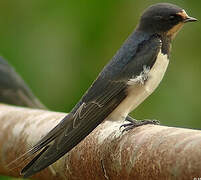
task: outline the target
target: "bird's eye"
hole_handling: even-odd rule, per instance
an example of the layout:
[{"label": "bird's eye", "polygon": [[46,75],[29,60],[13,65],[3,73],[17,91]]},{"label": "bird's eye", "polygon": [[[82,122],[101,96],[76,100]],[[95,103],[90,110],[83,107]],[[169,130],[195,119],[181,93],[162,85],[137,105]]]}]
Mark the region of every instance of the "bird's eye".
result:
[{"label": "bird's eye", "polygon": [[175,15],[170,15],[169,17],[169,21],[170,19],[171,21],[176,19],[177,16]]}]

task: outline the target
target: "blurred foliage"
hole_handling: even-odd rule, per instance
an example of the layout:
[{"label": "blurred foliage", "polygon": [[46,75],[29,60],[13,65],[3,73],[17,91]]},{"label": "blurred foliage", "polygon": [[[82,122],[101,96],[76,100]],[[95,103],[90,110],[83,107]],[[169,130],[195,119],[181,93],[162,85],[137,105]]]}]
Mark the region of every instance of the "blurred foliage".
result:
[{"label": "blurred foliage", "polygon": [[[146,7],[154,3],[164,1],[152,0],[104,0],[100,1],[96,0],[79,0],[75,1],[63,0],[54,1],[52,0],[0,0],[0,52],[17,70],[44,104],[48,106],[51,110],[69,112],[94,80],[103,67],[111,58],[128,36],[134,29],[141,13]],[[169,69],[159,88],[141,105],[131,114],[137,119],[149,118],[160,120],[162,124],[166,125],[193,128],[201,128],[201,97],[200,93],[201,85],[201,24],[199,23],[187,24],[174,40]],[[184,8],[192,16],[201,19],[200,6],[201,8],[201,1],[174,0],[170,1],[165,1],[174,3]]]}]

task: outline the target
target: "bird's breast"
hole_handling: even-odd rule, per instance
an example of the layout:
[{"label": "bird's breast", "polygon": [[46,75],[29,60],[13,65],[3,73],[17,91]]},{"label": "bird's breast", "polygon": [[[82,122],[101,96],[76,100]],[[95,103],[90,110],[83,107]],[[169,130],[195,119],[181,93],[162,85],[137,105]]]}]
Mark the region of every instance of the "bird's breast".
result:
[{"label": "bird's breast", "polygon": [[[164,54],[160,51],[152,68],[147,71],[147,69],[142,70],[147,72],[146,73],[142,72],[141,75],[145,76],[143,77],[138,76],[132,79],[128,82],[128,94],[127,96],[112,113],[108,116],[107,120],[124,120],[127,115],[139,105],[157,88],[161,81],[167,69],[169,63],[168,56]],[[144,77],[147,77],[144,82],[142,81]]]}]

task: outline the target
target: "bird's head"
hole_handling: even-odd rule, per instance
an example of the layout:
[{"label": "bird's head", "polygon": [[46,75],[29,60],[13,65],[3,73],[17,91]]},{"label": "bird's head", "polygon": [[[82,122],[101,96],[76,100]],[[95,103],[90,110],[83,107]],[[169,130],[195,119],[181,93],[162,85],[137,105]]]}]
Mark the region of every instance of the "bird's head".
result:
[{"label": "bird's head", "polygon": [[138,29],[142,31],[150,32],[153,33],[164,34],[168,36],[172,39],[176,34],[183,26],[185,23],[197,21],[195,18],[188,16],[184,9],[181,8],[175,5],[167,3],[158,3],[147,8],[142,15],[140,21]]}]

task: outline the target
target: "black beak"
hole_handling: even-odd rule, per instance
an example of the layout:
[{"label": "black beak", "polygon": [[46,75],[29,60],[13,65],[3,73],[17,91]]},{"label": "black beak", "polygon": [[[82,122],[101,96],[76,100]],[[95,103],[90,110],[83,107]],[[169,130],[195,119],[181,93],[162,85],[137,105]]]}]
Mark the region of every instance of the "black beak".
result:
[{"label": "black beak", "polygon": [[184,21],[184,23],[190,22],[194,22],[198,20],[197,19],[192,17],[187,17]]}]

